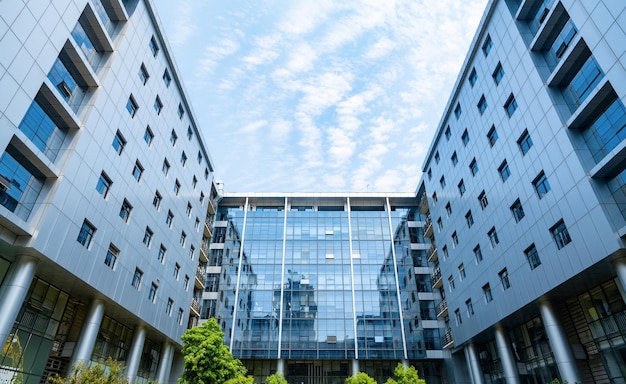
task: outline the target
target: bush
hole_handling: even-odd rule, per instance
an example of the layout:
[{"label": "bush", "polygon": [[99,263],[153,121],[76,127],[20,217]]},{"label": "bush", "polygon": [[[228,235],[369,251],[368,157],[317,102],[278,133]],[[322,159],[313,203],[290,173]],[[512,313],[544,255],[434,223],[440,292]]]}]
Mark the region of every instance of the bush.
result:
[{"label": "bush", "polygon": [[346,379],[346,384],[377,384],[375,380],[366,373],[362,372],[358,372],[355,376],[351,376]]}]

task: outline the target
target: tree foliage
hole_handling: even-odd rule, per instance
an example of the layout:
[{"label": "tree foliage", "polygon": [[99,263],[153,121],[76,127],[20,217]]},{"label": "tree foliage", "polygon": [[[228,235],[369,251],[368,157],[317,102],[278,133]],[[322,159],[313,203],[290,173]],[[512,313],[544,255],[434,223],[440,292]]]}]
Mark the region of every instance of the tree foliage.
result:
[{"label": "tree foliage", "polygon": [[128,380],[124,374],[124,367],[116,361],[110,358],[108,358],[104,364],[98,364],[88,365],[82,362],[78,363],[70,374],[65,379],[58,376],[49,378],[52,384],[127,384]]},{"label": "tree foliage", "polygon": [[377,382],[365,372],[358,372],[355,376],[351,376],[346,379],[346,384],[377,384]]},{"label": "tree foliage", "polygon": [[219,384],[224,384],[227,380],[236,378],[238,376],[245,376],[247,370],[239,360],[234,357],[223,343],[223,339],[224,335],[215,319],[211,318],[201,326],[189,329],[182,335],[183,346],[181,351],[184,357],[184,370],[181,378],[178,380],[179,384],[202,384],[206,383]]},{"label": "tree foliage", "polygon": [[271,375],[266,378],[266,383],[269,384],[288,384],[287,380],[284,377],[282,373],[276,373]]},{"label": "tree foliage", "polygon": [[238,376],[236,377],[228,380],[223,384],[254,384],[254,378],[251,376]]},{"label": "tree foliage", "polygon": [[389,378],[385,384],[426,384],[425,380],[419,378],[418,371],[412,366],[405,368],[400,362],[394,370],[394,374],[395,378]]}]

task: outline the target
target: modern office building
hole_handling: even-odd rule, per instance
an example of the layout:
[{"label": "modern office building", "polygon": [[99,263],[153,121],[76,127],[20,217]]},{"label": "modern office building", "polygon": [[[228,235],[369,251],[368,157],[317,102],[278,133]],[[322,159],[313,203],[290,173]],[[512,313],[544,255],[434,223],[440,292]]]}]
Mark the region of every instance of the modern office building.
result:
[{"label": "modern office building", "polygon": [[209,236],[215,196],[211,161],[150,0],[68,0],[64,1],[0,1],[0,297],[1,383],[40,383],[53,373],[65,374],[73,361],[100,361],[110,356],[127,366],[128,378],[138,381],[175,382],[180,368],[180,335],[200,317],[199,301],[204,281],[202,244]]},{"label": "modern office building", "polygon": [[490,1],[451,95],[424,164],[423,183],[418,190],[422,203],[420,213],[429,215],[426,235],[436,239],[429,261],[434,262],[433,285],[444,297],[437,314],[448,324],[443,341],[458,372],[467,374],[457,376],[456,383],[546,383],[555,378],[572,383],[626,383],[626,266],[624,237],[626,233],[626,2],[609,0],[503,0]]},{"label": "modern office building", "polygon": [[366,372],[381,382],[391,376],[394,368],[401,361],[415,365],[430,384],[442,382],[444,353],[440,344],[443,321],[437,319],[435,305],[441,298],[433,292],[426,258],[431,245],[424,235],[425,216],[418,213],[418,201],[413,193],[277,194],[225,193],[218,205],[207,269],[207,283],[203,299],[203,318],[215,317],[225,332],[225,342],[236,357],[242,360],[259,383],[278,370],[292,383],[344,383],[346,378],[358,371]]}]

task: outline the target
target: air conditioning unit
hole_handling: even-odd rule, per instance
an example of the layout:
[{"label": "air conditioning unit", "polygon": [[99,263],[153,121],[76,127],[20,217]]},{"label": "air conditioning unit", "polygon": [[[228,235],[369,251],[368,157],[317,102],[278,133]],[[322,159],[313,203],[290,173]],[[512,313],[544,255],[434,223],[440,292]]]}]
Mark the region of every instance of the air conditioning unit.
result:
[{"label": "air conditioning unit", "polygon": [[1,175],[0,176],[0,189],[1,191],[5,191],[10,188],[10,186],[11,182],[5,177]]}]

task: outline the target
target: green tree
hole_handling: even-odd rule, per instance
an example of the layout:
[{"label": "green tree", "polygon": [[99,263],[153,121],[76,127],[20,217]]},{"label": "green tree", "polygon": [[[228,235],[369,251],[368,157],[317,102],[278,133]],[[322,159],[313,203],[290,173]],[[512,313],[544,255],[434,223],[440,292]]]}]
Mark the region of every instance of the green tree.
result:
[{"label": "green tree", "polygon": [[50,378],[50,382],[54,384],[128,384],[128,380],[124,374],[124,367],[116,361],[110,358],[108,358],[104,364],[94,364],[90,366],[82,362],[78,363],[74,368],[71,374],[64,378],[57,376]]},{"label": "green tree", "polygon": [[358,372],[356,376],[351,376],[346,379],[346,384],[377,384],[375,380],[366,373],[362,372]]},{"label": "green tree", "polygon": [[236,377],[228,380],[223,384],[254,384],[254,378],[251,376],[238,376]]},{"label": "green tree", "polygon": [[196,327],[186,330],[181,338],[183,342],[182,353],[184,357],[184,370],[182,376],[178,381],[179,384],[202,384],[206,383],[221,384],[238,376],[245,376],[247,370],[239,360],[234,357],[223,343],[223,339],[224,335],[215,319],[211,318],[205,322],[202,326]]},{"label": "green tree", "polygon": [[282,373],[276,373],[271,375],[266,378],[266,383],[269,384],[288,384],[287,380],[284,377]]},{"label": "green tree", "polygon": [[389,378],[385,384],[426,384],[426,381],[424,379],[420,379],[418,375],[418,371],[412,366],[405,368],[400,362],[394,370],[394,374],[395,378]]}]

